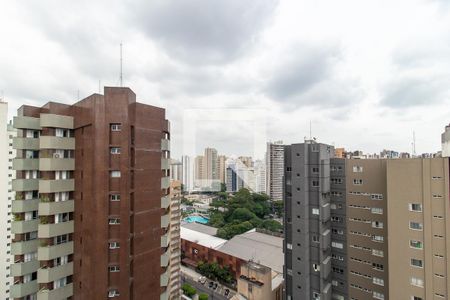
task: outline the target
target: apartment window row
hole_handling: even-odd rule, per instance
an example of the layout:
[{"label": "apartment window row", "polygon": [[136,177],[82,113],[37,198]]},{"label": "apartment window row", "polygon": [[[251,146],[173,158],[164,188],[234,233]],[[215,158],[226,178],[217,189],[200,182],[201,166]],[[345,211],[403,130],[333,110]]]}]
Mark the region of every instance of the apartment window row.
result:
[{"label": "apartment window row", "polygon": [[350,245],[351,248],[354,248],[360,250],[368,251],[372,251],[372,249],[364,246],[354,245]]},{"label": "apartment window row", "polygon": [[350,234],[355,235],[369,237],[371,237],[371,234],[359,232],[357,231],[350,231]]},{"label": "apartment window row", "polygon": [[331,255],[332,259],[342,261],[344,261],[345,257],[344,259],[344,256],[336,254],[333,254]]},{"label": "apartment window row", "polygon": [[340,217],[332,216],[331,218],[331,222],[338,223],[342,223],[344,222],[344,218]]},{"label": "apartment window row", "polygon": [[343,235],[344,235],[344,231],[345,230],[341,229],[332,228],[332,234]]},{"label": "apartment window row", "polygon": [[343,183],[343,179],[341,178],[331,178],[330,180],[332,184],[341,184]]},{"label": "apartment window row", "polygon": [[384,286],[384,280],[380,278],[377,277],[373,277],[373,283],[377,285]]},{"label": "apartment window row", "polygon": [[409,211],[416,212],[422,212],[422,204],[416,203],[410,203],[408,204],[409,210]]},{"label": "apartment window row", "polygon": [[372,276],[367,274],[364,274],[360,272],[354,271],[351,270],[350,273],[356,276],[362,277],[368,279],[372,279]]},{"label": "apartment window row", "polygon": [[376,263],[372,263],[372,268],[378,271],[384,271],[384,265]]},{"label": "apartment window row", "polygon": [[343,195],[343,193],[341,192],[333,191],[332,190],[331,195],[337,197],[342,197]]},{"label": "apartment window row", "polygon": [[373,256],[384,257],[384,252],[383,250],[373,249],[372,250],[372,254]]},{"label": "apartment window row", "polygon": [[349,259],[355,262],[362,263],[360,264],[372,265],[372,262],[365,260],[360,259],[358,258],[352,257]]},{"label": "apartment window row", "polygon": [[343,170],[343,167],[341,166],[332,166],[331,165],[330,170],[334,172],[335,171],[339,171]]},{"label": "apartment window row", "polygon": [[343,249],[344,247],[343,243],[339,242],[332,241],[332,247],[334,248]]},{"label": "apartment window row", "polygon": [[348,207],[353,208],[359,209],[370,210],[370,207],[369,206],[359,205],[353,204],[349,204]]},{"label": "apartment window row", "polygon": [[362,287],[358,285],[351,283],[350,286],[355,289],[363,291],[368,293],[372,293],[372,290],[368,289],[364,287]]},{"label": "apartment window row", "polygon": [[332,271],[333,273],[342,274],[340,275],[344,274],[344,269],[336,267],[332,267]]},{"label": "apartment window row", "polygon": [[370,224],[373,222],[370,220],[358,218],[349,218],[349,221],[359,222],[362,223]]}]

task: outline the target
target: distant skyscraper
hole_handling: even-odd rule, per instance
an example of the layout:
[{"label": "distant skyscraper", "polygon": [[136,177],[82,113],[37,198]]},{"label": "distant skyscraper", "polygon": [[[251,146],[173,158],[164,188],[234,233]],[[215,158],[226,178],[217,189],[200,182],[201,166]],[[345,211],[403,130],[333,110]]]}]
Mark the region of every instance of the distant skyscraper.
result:
[{"label": "distant skyscraper", "polygon": [[254,164],[255,185],[255,191],[258,193],[266,193],[266,166],[264,162],[265,161],[257,160]]},{"label": "distant skyscraper", "polygon": [[170,166],[170,174],[171,180],[182,181],[182,171],[183,173],[182,166],[182,162],[179,162],[181,161],[175,159],[171,159]]},{"label": "distant skyscraper", "polygon": [[194,162],[194,183],[195,187],[201,187],[201,181],[205,179],[206,177],[204,173],[204,156],[198,155],[200,156],[196,156]]},{"label": "distant skyscraper", "polygon": [[279,201],[283,200],[283,186],[284,164],[284,146],[281,140],[273,143],[267,143],[266,162],[266,191],[270,198],[274,201]]},{"label": "distant skyscraper", "polygon": [[446,126],[445,129],[444,134],[443,132],[441,136],[442,148],[442,156],[445,157],[450,157],[450,124]]},{"label": "distant skyscraper", "polygon": [[226,181],[226,159],[227,159],[225,155],[219,155],[218,158],[218,163],[219,177],[220,183],[224,184]]},{"label": "distant skyscraper", "polygon": [[205,179],[210,180],[218,180],[219,178],[219,172],[218,167],[219,169],[217,149],[212,148],[205,148],[204,159],[204,165],[203,163],[204,173]]},{"label": "distant skyscraper", "polygon": [[[11,285],[13,284],[13,278],[10,273],[10,264],[13,262],[14,258],[10,253],[11,249],[10,245],[11,241],[14,237],[11,233],[11,208],[15,194],[11,187],[11,183],[15,176],[15,172],[12,171],[12,162],[16,151],[12,148],[13,139],[17,133],[7,122],[8,114],[8,104],[0,101],[0,186],[0,219],[3,223],[0,227],[0,299],[9,299],[10,295],[9,293]],[[16,209],[14,205],[13,210]]]},{"label": "distant skyscraper", "polygon": [[192,191],[193,183],[193,175],[190,157],[186,155],[182,155],[182,182],[184,187],[184,191],[188,191],[188,192]]}]

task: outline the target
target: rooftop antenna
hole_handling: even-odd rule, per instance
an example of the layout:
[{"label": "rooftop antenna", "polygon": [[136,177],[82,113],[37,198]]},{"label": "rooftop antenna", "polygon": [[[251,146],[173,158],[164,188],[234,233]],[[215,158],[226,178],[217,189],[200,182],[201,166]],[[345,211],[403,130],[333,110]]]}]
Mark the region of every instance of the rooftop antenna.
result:
[{"label": "rooftop antenna", "polygon": [[124,86],[123,85],[123,70],[122,63],[123,65],[122,49],[122,41],[120,44],[120,87]]}]

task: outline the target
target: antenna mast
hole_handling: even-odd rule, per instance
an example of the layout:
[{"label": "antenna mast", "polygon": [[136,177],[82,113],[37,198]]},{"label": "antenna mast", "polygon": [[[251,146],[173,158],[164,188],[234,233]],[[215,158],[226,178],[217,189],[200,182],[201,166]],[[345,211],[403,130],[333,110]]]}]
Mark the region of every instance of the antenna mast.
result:
[{"label": "antenna mast", "polygon": [[122,41],[120,44],[120,87],[124,86],[123,85],[123,70],[122,63],[123,65],[122,49]]}]

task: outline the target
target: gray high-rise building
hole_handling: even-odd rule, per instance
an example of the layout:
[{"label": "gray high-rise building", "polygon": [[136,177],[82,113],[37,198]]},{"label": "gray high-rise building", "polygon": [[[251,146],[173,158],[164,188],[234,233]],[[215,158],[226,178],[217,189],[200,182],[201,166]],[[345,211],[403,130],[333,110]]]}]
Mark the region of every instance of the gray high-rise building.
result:
[{"label": "gray high-rise building", "polygon": [[305,141],[304,143],[285,146],[284,151],[284,185],[285,213],[285,239],[284,243],[285,263],[286,299],[290,300],[305,299],[325,300],[334,299],[346,299],[347,290],[345,263],[346,259],[345,220],[345,163],[343,159],[334,159],[334,147],[312,141]]}]

